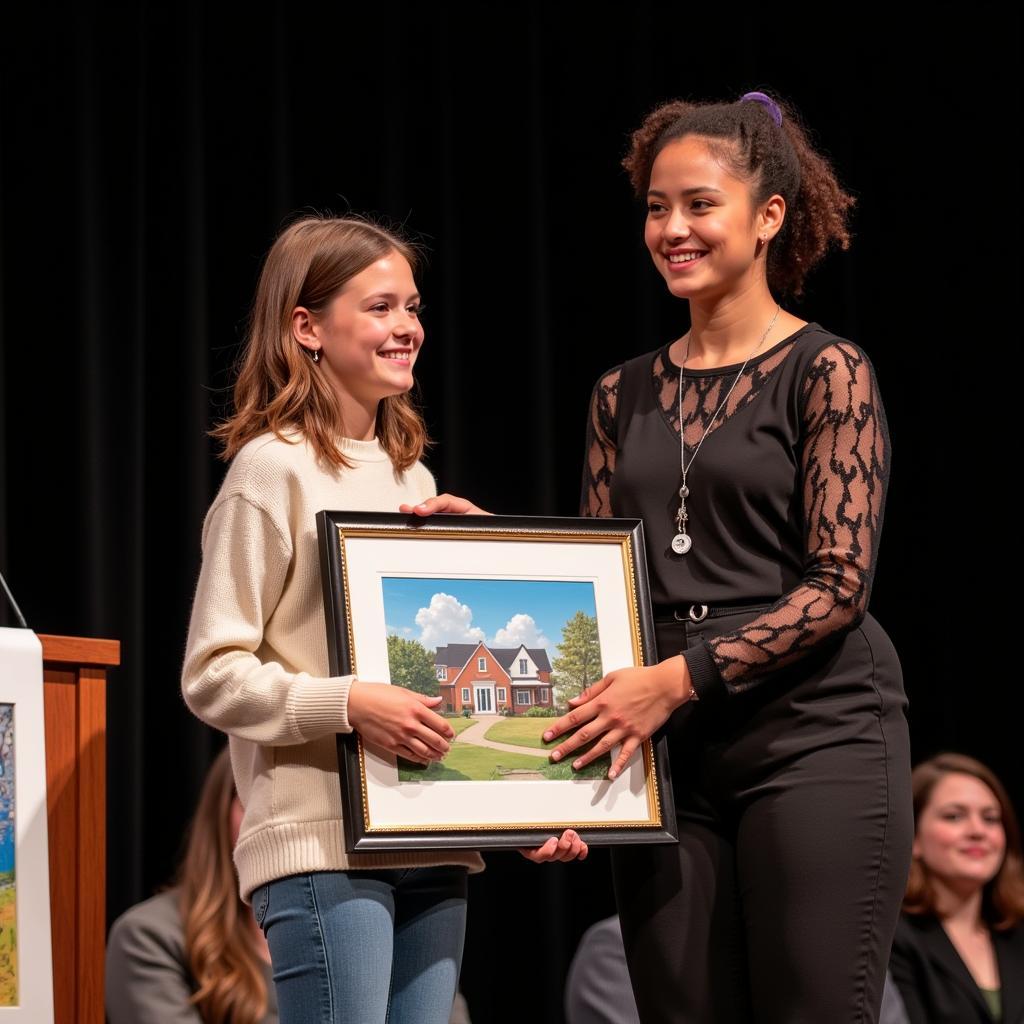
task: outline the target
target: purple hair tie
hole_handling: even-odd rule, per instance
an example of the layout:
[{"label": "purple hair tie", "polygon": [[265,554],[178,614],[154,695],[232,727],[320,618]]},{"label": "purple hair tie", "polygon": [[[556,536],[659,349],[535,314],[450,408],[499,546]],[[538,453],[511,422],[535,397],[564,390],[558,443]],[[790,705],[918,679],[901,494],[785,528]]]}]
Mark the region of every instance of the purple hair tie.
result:
[{"label": "purple hair tie", "polygon": [[739,102],[750,101],[756,102],[762,104],[767,110],[777,126],[781,128],[782,122],[782,113],[777,103],[764,93],[755,91],[746,93],[740,98]]}]

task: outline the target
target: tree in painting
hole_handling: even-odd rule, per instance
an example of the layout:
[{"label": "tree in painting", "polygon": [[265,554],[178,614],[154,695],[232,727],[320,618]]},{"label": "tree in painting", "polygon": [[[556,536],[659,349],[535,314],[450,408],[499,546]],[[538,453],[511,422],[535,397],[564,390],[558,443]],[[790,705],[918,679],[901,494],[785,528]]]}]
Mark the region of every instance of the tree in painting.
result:
[{"label": "tree in painting", "polygon": [[423,645],[416,641],[403,638],[390,634],[387,638],[387,648],[391,683],[428,696],[438,696],[439,690],[433,656]]},{"label": "tree in painting", "polygon": [[562,629],[562,638],[559,644],[560,656],[554,660],[552,680],[559,703],[563,705],[572,698],[577,696],[588,686],[603,677],[597,619],[578,610]]}]

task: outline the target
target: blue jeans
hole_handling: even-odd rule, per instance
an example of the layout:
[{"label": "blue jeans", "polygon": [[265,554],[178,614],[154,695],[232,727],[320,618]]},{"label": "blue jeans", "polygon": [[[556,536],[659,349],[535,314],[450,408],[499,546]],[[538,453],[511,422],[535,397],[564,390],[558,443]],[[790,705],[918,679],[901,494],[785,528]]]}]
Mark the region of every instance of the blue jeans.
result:
[{"label": "blue jeans", "polygon": [[268,940],[281,1024],[448,1024],[461,965],[466,915],[467,871],[463,866],[313,873],[282,878],[254,890],[251,900],[256,919]]}]

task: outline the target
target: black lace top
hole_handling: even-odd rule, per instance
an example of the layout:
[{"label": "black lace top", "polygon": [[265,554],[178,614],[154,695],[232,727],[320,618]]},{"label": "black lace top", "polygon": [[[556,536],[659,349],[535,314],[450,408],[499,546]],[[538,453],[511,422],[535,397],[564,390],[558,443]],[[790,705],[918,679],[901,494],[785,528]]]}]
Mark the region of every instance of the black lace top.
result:
[{"label": "black lace top", "polygon": [[690,466],[693,451],[742,365],[684,371],[682,427],[686,444],[690,551],[682,557],[671,551],[680,483],[679,368],[669,360],[668,345],[612,369],[598,380],[591,400],[581,515],[642,518],[644,525],[654,605],[771,603],[769,608],[747,625],[684,652],[696,690],[723,684],[733,693],[745,690],[824,643],[857,627],[867,610],[881,529],[891,457],[889,435],[874,370],[864,350],[810,323],[749,362]]}]

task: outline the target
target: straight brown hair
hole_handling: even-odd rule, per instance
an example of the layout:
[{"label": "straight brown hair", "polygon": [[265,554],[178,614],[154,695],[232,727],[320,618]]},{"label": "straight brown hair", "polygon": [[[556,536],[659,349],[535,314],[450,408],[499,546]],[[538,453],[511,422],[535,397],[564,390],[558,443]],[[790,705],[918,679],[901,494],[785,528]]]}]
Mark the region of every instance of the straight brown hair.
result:
[{"label": "straight brown hair", "polygon": [[[346,435],[342,415],[330,384],[292,334],[291,315],[296,306],[306,306],[314,316],[322,315],[333,298],[351,278],[393,252],[403,256],[415,274],[419,261],[414,247],[395,233],[360,217],[303,216],[282,231],[267,255],[261,271],[234,388],[234,412],[209,433],[224,444],[222,457],[229,461],[250,439],[269,431],[286,441],[285,432],[300,430],[321,460],[336,467],[349,467],[338,441]],[[375,433],[397,471],[404,471],[417,461],[430,443],[423,419],[409,393],[385,397],[378,406]]]}]

